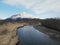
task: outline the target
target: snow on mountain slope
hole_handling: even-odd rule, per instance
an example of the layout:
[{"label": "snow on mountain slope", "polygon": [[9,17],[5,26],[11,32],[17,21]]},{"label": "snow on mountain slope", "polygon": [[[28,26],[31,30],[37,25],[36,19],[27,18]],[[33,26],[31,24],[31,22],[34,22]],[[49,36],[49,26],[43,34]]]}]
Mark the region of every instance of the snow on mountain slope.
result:
[{"label": "snow on mountain slope", "polygon": [[30,14],[23,12],[24,13],[14,15],[9,18],[15,19],[18,18],[32,18],[34,17]]}]

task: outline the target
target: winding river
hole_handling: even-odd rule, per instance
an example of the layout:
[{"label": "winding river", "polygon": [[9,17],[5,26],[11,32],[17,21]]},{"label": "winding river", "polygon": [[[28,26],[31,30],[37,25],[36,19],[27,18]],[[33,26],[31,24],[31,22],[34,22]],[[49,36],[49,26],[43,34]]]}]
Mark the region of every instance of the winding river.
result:
[{"label": "winding river", "polygon": [[49,37],[49,36],[37,30],[32,26],[24,26],[23,28],[19,28],[18,31],[18,36],[20,43],[17,45],[60,45],[59,43],[53,42],[55,41],[50,38]]}]

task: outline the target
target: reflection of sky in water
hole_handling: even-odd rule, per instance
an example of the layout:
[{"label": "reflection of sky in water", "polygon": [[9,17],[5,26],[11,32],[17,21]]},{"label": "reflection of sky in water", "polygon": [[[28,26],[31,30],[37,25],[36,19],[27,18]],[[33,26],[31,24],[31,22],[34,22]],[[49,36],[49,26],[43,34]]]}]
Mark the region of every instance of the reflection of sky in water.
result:
[{"label": "reflection of sky in water", "polygon": [[25,26],[25,27],[18,29],[18,34],[20,42],[21,40],[20,44],[22,45],[22,43],[25,45],[52,45],[53,41],[51,39],[50,40],[48,36],[43,33],[38,31],[39,30],[34,29],[33,26]]}]

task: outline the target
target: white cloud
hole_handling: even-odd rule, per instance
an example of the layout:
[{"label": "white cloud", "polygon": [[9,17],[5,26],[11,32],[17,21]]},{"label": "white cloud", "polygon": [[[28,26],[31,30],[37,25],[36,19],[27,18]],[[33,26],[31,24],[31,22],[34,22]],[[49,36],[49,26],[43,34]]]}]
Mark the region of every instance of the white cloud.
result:
[{"label": "white cloud", "polygon": [[21,5],[25,7],[26,8],[30,9],[36,13],[37,14],[39,14],[49,11],[49,10],[58,11],[60,12],[60,0],[4,0],[3,2],[10,5],[18,7]]},{"label": "white cloud", "polygon": [[22,14],[21,12],[21,17],[24,18],[34,18],[32,15],[25,12],[23,12]]}]

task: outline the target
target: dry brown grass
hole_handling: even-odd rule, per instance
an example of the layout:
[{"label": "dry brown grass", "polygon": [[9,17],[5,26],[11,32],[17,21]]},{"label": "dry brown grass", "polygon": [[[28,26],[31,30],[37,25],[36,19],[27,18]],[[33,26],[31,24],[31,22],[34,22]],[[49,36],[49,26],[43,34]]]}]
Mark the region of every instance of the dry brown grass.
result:
[{"label": "dry brown grass", "polygon": [[6,24],[0,25],[0,45],[14,45],[18,42],[18,38],[16,34],[17,30],[17,28],[24,25],[26,23],[8,23]]}]

